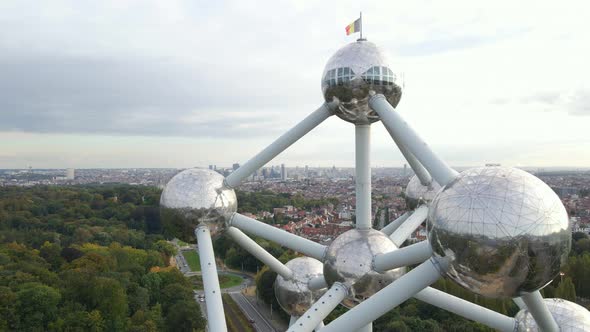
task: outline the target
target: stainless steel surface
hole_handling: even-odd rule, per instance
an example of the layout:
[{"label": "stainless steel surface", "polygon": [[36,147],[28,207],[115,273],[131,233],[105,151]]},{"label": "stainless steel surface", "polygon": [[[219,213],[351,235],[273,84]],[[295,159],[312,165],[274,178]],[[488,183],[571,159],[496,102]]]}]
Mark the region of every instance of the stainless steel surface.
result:
[{"label": "stainless steel surface", "polygon": [[394,107],[399,103],[402,92],[398,77],[394,73],[383,51],[378,48],[374,43],[365,40],[361,40],[349,44],[338,50],[329,60],[322,75],[322,92],[327,103],[338,99],[340,103],[335,114],[343,120],[357,124],[368,124],[379,120],[378,115],[367,106],[371,91],[383,94]]},{"label": "stainless steel surface", "polygon": [[349,288],[349,296],[341,303],[350,308],[355,306],[391,283],[405,273],[405,267],[390,270],[380,273],[373,269],[373,259],[375,255],[391,252],[398,249],[387,236],[379,231],[371,229],[353,229],[342,234],[333,241],[328,248],[324,265],[324,277],[330,286],[337,282],[341,282]]},{"label": "stainless steel surface", "polygon": [[[590,312],[582,306],[562,299],[550,298],[544,300],[551,314],[559,326],[561,332],[575,332],[590,331]],[[526,308],[522,310],[514,317],[517,321],[517,331],[522,332],[536,332],[540,331],[536,323],[531,314]]]},{"label": "stainless steel surface", "polygon": [[409,208],[414,209],[419,205],[423,203],[431,203],[435,195],[440,191],[441,187],[436,181],[432,180],[429,185],[423,185],[418,177],[419,176],[414,175],[410,180],[405,190],[405,195],[406,203]]},{"label": "stainless steel surface", "polygon": [[517,321],[513,318],[496,312],[465,300],[446,293],[431,287],[427,287],[414,295],[414,298],[448,311],[483,324],[496,330],[504,332],[514,332]]},{"label": "stainless steel surface", "polygon": [[234,191],[223,187],[224,177],[211,169],[186,169],[177,174],[169,181],[164,189],[160,199],[160,207],[161,219],[165,235],[175,237],[187,242],[194,242],[194,229],[199,225],[207,225],[213,237],[217,235],[225,228],[225,224],[237,209],[237,199]]},{"label": "stainless steel surface", "polygon": [[446,275],[464,287],[480,295],[496,298],[516,297],[540,289],[556,277],[567,257],[571,246],[571,234],[566,211],[560,200],[550,187],[534,176],[519,169],[503,167],[481,167],[465,171],[440,191],[431,204],[427,225],[429,241],[437,258],[444,258],[451,263]]},{"label": "stainless steel surface", "polygon": [[435,262],[431,259],[421,264],[357,306],[337,318],[321,330],[323,332],[331,332],[354,331],[375,320],[411,297],[420,291],[438,280],[441,276],[438,270],[445,267],[437,266],[439,262]]},{"label": "stainless steel surface", "polygon": [[293,278],[287,279],[278,274],[274,286],[274,291],[278,302],[285,312],[292,316],[302,316],[326,290],[326,288],[313,291],[309,289],[308,284],[309,280],[322,275],[323,271],[323,264],[319,261],[315,259],[307,257],[298,257],[286,263],[286,267],[293,271]]}]

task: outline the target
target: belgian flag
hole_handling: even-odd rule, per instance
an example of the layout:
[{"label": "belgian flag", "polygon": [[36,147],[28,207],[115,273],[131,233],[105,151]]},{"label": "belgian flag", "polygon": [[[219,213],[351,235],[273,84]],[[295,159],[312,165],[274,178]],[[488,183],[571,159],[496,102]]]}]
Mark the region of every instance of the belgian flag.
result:
[{"label": "belgian flag", "polygon": [[347,26],[346,25],[345,31],[346,29],[346,35],[350,35],[350,34],[358,32],[361,30],[361,18],[359,18],[352,23]]}]

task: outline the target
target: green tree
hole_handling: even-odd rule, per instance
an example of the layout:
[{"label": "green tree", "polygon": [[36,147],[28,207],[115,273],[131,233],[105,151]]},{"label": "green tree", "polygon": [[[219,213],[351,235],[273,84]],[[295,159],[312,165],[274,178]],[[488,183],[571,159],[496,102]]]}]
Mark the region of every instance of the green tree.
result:
[{"label": "green tree", "polygon": [[180,301],[174,304],[170,309],[166,318],[166,326],[168,331],[174,331],[187,332],[200,331],[204,330],[206,323],[201,314],[199,306],[193,299],[186,301]]},{"label": "green tree", "polygon": [[19,329],[28,330],[34,330],[39,331],[46,330],[49,323],[56,318],[57,310],[57,306],[61,298],[61,294],[57,289],[38,283],[27,283],[20,286],[20,290],[16,294],[16,313],[20,319]]},{"label": "green tree", "polygon": [[555,297],[564,299],[570,301],[575,302],[576,300],[576,293],[574,285],[571,279],[572,278],[566,277],[562,282],[561,281],[555,291]]}]

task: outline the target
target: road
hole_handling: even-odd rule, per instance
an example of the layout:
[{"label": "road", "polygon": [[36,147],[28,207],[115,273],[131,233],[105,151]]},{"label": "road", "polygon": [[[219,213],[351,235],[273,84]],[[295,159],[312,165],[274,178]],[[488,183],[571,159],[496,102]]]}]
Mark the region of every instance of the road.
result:
[{"label": "road", "polygon": [[249,300],[247,300],[245,296],[238,292],[236,293],[230,293],[230,295],[249,319],[253,319],[255,323],[254,324],[256,331],[261,332],[277,332],[273,327],[266,319],[263,315],[259,313],[255,306],[251,304]]},{"label": "road", "polygon": [[[223,293],[229,293],[234,300],[248,319],[253,319],[256,331],[261,332],[275,332],[277,331],[264,315],[260,313],[257,308],[240,292],[245,288],[254,284],[254,281],[251,275],[235,271],[221,270],[217,269],[219,274],[230,274],[240,276],[244,280],[242,284],[222,290]],[[196,275],[200,275],[202,272],[195,272],[191,271],[182,253],[182,250],[178,250],[178,254],[175,256],[177,264],[177,268],[186,276]],[[206,307],[205,302],[201,302],[198,300],[198,296],[203,293],[203,289],[199,291],[195,291],[195,299],[200,306],[202,314],[206,317]]]}]

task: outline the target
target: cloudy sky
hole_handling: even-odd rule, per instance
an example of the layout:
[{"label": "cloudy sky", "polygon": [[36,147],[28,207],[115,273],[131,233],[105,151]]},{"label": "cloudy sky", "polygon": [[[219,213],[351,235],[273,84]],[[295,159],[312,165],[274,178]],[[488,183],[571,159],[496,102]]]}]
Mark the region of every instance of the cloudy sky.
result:
[{"label": "cloudy sky", "polygon": [[[222,166],[245,161],[323,103],[319,81],[326,60],[338,49],[358,36],[345,36],[344,27],[363,11],[365,36],[390,53],[393,70],[405,74],[405,91],[397,110],[450,165],[467,166],[496,161],[506,165],[547,167],[554,166],[590,167],[590,22],[588,1],[500,1],[488,2],[460,1],[259,1],[122,1],[18,1],[0,0],[0,168],[176,167],[216,164]],[[274,160],[292,166],[350,166],[354,164],[354,127],[333,116]],[[374,166],[401,166],[404,162],[380,122],[372,126],[372,158]]]}]

